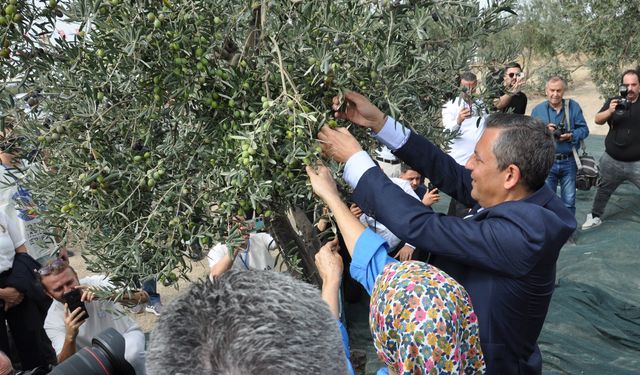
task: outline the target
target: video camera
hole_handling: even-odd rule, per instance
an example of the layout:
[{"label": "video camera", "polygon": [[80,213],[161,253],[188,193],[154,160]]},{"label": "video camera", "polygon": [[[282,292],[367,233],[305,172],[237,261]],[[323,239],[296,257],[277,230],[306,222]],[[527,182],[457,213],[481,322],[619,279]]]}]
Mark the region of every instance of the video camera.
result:
[{"label": "video camera", "polygon": [[123,336],[113,328],[108,328],[93,338],[91,347],[85,347],[78,351],[73,355],[49,371],[48,368],[41,367],[28,371],[18,373],[15,375],[39,375],[43,374],[56,375],[99,375],[104,374],[135,375],[135,371],[131,365],[124,359],[125,349],[125,341]]},{"label": "video camera", "polygon": [[618,115],[623,115],[624,113],[630,109],[630,104],[631,104],[627,98],[628,92],[628,87],[625,85],[621,85],[619,86],[619,90],[620,96],[616,99],[618,99],[618,102],[615,109],[615,114]]}]

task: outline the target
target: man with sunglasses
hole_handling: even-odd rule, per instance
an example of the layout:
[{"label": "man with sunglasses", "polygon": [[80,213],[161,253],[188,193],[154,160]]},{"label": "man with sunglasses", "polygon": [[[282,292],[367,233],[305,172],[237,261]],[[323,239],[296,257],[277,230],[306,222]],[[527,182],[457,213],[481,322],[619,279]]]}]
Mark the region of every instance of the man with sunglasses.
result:
[{"label": "man with sunglasses", "polygon": [[522,68],[520,64],[516,62],[510,62],[503,70],[503,76],[497,81],[502,81],[502,85],[498,89],[498,97],[494,102],[496,109],[504,113],[526,114],[527,96],[521,91],[526,82]]},{"label": "man with sunglasses", "polygon": [[[44,325],[45,330],[56,352],[59,364],[86,346],[91,346],[91,342],[94,337],[108,328],[115,328],[125,338],[125,358],[134,368],[138,375],[146,373],[144,356],[145,352],[145,339],[144,334],[140,328],[132,319],[127,316],[121,306],[115,302],[126,304],[142,303],[148,301],[148,295],[142,290],[123,294],[122,296],[114,295],[105,298],[96,296],[98,290],[112,290],[113,286],[106,277],[97,275],[79,279],[76,272],[65,260],[59,258],[48,262],[41,268],[37,272],[45,292],[54,300],[49,309]],[[69,311],[70,294],[76,291],[80,293],[80,301],[84,303],[84,310],[81,306]]]}]

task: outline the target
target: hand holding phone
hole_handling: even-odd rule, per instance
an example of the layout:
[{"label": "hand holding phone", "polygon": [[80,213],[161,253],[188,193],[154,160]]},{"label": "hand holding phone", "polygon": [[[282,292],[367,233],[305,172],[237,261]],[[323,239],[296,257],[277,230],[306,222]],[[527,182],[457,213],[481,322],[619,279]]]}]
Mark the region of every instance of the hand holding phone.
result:
[{"label": "hand holding phone", "polygon": [[81,320],[86,320],[89,316],[85,304],[82,300],[82,293],[81,289],[73,289],[63,295],[63,300],[68,306],[69,313],[73,313],[79,306],[84,313]]}]

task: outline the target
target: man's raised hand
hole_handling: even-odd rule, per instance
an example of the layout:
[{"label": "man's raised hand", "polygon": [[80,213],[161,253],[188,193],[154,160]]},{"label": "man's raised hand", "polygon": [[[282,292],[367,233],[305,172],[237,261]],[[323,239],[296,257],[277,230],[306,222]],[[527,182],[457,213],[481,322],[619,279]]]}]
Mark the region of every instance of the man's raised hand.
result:
[{"label": "man's raised hand", "polygon": [[315,169],[311,166],[306,166],[306,171],[309,177],[314,193],[326,202],[329,199],[336,198],[340,199],[336,184],[331,175],[331,171],[326,167],[322,165],[318,165]]},{"label": "man's raised hand", "polygon": [[364,96],[355,92],[346,92],[342,95],[333,97],[333,104],[334,116],[339,119],[344,119],[364,127],[372,129],[376,133],[380,131],[384,125],[386,120],[386,116]]},{"label": "man's raised hand", "polygon": [[345,128],[339,128],[333,129],[326,125],[322,127],[318,135],[323,154],[327,157],[341,163],[344,163],[353,155],[362,150],[362,148],[353,135]]}]

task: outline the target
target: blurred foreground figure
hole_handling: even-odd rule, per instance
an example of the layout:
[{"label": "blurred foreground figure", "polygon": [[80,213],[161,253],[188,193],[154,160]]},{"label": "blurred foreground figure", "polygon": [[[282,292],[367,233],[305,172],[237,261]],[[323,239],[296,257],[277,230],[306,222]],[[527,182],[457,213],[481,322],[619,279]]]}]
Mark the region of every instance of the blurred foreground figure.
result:
[{"label": "blurred foreground figure", "polygon": [[337,322],[315,287],[284,274],[271,271],[239,270],[233,268],[213,279],[196,282],[189,290],[166,307],[152,334],[147,355],[147,368],[150,375],[169,374],[222,374],[229,375],[260,374],[265,375],[302,374],[348,374],[347,362]]}]

